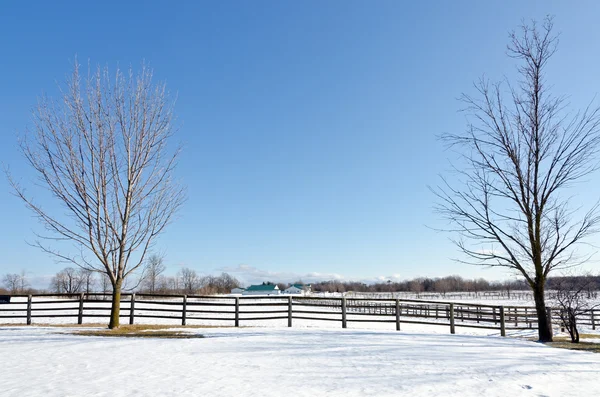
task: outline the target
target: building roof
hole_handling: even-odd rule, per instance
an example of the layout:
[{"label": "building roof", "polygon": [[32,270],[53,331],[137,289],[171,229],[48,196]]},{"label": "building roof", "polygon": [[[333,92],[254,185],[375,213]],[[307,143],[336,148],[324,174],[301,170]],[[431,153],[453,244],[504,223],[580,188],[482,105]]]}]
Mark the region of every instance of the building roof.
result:
[{"label": "building roof", "polygon": [[277,290],[279,289],[277,285],[271,284],[263,284],[259,285],[251,285],[250,287],[246,288],[246,291],[270,291]]},{"label": "building roof", "polygon": [[293,284],[289,287],[294,287],[300,289],[309,289],[311,288],[311,284],[302,284],[296,283],[298,284]]}]

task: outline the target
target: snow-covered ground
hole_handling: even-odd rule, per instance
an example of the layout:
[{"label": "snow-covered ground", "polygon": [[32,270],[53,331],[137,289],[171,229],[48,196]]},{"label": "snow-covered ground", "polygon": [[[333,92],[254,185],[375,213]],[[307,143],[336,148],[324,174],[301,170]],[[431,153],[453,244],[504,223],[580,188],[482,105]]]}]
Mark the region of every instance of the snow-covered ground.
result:
[{"label": "snow-covered ground", "polygon": [[206,335],[205,339],[125,339],[79,336],[69,334],[73,329],[48,327],[0,326],[0,354],[4,359],[0,380],[0,396],[249,396],[443,396],[591,396],[599,394],[600,355],[552,348],[539,344],[511,338],[481,336],[417,333],[375,330],[296,328],[241,328],[185,329]]}]

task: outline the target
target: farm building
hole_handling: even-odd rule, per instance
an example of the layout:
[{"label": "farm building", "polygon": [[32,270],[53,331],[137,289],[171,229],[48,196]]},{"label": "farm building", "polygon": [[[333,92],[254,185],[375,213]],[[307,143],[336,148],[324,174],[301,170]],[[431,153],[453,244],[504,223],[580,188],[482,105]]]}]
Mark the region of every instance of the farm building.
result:
[{"label": "farm building", "polygon": [[311,285],[309,284],[294,284],[289,287],[282,292],[285,294],[307,294],[311,292]]},{"label": "farm building", "polygon": [[244,295],[279,295],[281,292],[278,286],[273,284],[261,284],[259,285],[252,285],[244,290],[242,293]]}]

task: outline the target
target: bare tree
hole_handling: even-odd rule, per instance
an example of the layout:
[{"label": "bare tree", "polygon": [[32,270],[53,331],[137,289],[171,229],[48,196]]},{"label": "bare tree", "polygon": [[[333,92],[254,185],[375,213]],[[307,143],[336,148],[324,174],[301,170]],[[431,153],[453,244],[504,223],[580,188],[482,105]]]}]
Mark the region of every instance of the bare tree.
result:
[{"label": "bare tree", "polygon": [[[128,276],[144,263],[147,252],[181,205],[184,199],[183,189],[174,181],[172,176],[179,150],[172,151],[168,143],[174,132],[172,125],[172,109],[164,85],[152,84],[152,71],[145,67],[136,75],[130,70],[124,75],[119,69],[112,76],[106,68],[90,72],[83,83],[76,63],[71,79],[67,81],[61,102],[42,98],[34,113],[35,129],[22,140],[21,148],[25,158],[36,173],[40,182],[63,207],[60,211],[52,212],[33,200],[15,180],[9,176],[16,193],[42,222],[48,233],[41,235],[34,245],[64,261],[70,262],[87,269],[106,273],[112,286],[112,306],[109,328],[119,327],[120,298],[122,287]],[[65,241],[72,243],[78,250],[79,254],[62,251],[52,244],[41,244],[44,239],[56,242]]]},{"label": "bare tree", "polygon": [[72,267],[68,267],[58,272],[52,279],[51,282],[51,287],[55,292],[59,293],[63,293],[72,294],[81,292],[84,285],[84,274],[79,270]]},{"label": "bare tree", "polygon": [[206,278],[211,286],[213,286],[217,293],[230,293],[231,290],[240,286],[240,282],[236,278],[232,276],[227,273],[223,272],[220,276],[209,276]]},{"label": "bare tree", "polygon": [[3,278],[3,284],[8,291],[12,294],[17,294],[24,293],[29,287],[29,285],[25,271],[23,271],[19,274],[5,274]]},{"label": "bare tree", "polygon": [[93,291],[94,290],[94,286],[96,282],[95,276],[95,272],[89,269],[86,269],[82,268],[80,269],[79,269],[81,280],[82,278],[82,290],[87,293],[89,293]]},{"label": "bare tree", "polygon": [[160,275],[157,279],[156,290],[157,292],[164,293],[170,292],[171,281],[171,277],[163,276],[165,275]]},{"label": "bare tree", "polygon": [[553,270],[575,265],[583,259],[576,252],[577,244],[596,231],[599,221],[597,205],[578,217],[579,212],[570,208],[570,199],[562,194],[564,190],[597,169],[597,156],[600,145],[600,115],[598,107],[589,106],[584,110],[573,115],[565,113],[566,104],[563,98],[553,96],[545,80],[545,67],[557,49],[558,37],[552,34],[553,24],[550,17],[541,25],[522,26],[520,33],[511,33],[508,55],[520,62],[518,70],[520,77],[516,86],[506,83],[491,84],[483,78],[475,85],[479,96],[462,95],[470,116],[467,132],[458,135],[448,134],[443,137],[448,144],[461,150],[463,164],[456,168],[459,181],[453,186],[445,179],[442,187],[433,190],[439,198],[438,210],[454,225],[450,230],[461,236],[454,241],[467,258],[466,263],[504,267],[515,271],[523,276],[533,291],[538,319],[540,341],[552,341],[552,331],[547,317],[544,290],[548,274]]},{"label": "bare tree", "polygon": [[561,277],[557,279],[553,279],[553,288],[555,292],[555,302],[559,309],[559,314],[562,324],[567,330],[571,338],[571,343],[579,343],[580,340],[578,328],[578,320],[583,316],[593,311],[599,305],[591,303],[590,294],[590,289],[594,280],[588,276],[581,276],[577,277],[571,276],[566,277]]},{"label": "bare tree", "polygon": [[180,287],[183,293],[188,294],[192,294],[196,292],[200,288],[201,284],[200,285],[201,280],[197,273],[193,270],[188,268],[183,268],[179,271]]},{"label": "bare tree", "polygon": [[422,281],[422,280],[415,279],[415,280],[410,281],[409,286],[410,291],[414,293],[418,296],[420,295],[418,294],[424,291],[424,287]]},{"label": "bare tree", "polygon": [[444,296],[452,289],[450,281],[446,278],[441,278],[443,279],[436,279],[434,282],[434,287],[435,291],[440,293]]},{"label": "bare tree", "polygon": [[166,277],[160,281],[165,281],[163,285],[167,286],[168,290],[173,291],[180,292],[182,287],[182,284],[179,275],[174,276],[170,277]]},{"label": "bare tree", "polygon": [[19,274],[14,273],[16,274],[5,274],[3,277],[3,284],[6,289],[12,294],[18,293],[19,289]]},{"label": "bare tree", "polygon": [[158,285],[160,275],[166,270],[166,266],[164,264],[164,259],[161,255],[153,254],[148,257],[142,277],[142,286],[144,290],[150,293],[156,292]]},{"label": "bare tree", "polygon": [[[100,289],[103,294],[108,294],[112,288],[112,286],[110,278],[107,273],[101,273],[100,282]],[[105,297],[102,299],[106,299]]]}]

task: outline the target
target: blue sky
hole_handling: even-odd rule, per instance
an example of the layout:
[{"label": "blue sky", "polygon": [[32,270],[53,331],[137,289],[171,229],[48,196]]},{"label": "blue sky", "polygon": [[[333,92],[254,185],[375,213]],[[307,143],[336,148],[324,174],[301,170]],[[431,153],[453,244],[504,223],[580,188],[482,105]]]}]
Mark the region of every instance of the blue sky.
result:
[{"label": "blue sky", "polygon": [[[451,262],[457,253],[446,236],[430,229],[444,225],[432,210],[434,198],[426,186],[436,185],[451,156],[435,138],[441,133],[464,130],[465,120],[458,98],[462,92],[473,93],[472,82],[483,74],[495,80],[514,74],[514,62],[505,56],[508,31],[517,27],[521,20],[554,15],[557,30],[562,32],[560,48],[547,73],[557,93],[568,94],[574,109],[588,103],[600,89],[598,70],[600,55],[599,2],[507,1],[406,2],[396,1],[330,1],[126,2],[51,2],[5,1],[0,16],[0,161],[23,179],[30,174],[17,150],[17,137],[30,123],[30,111],[40,94],[56,95],[57,85],[69,73],[75,56],[83,63],[137,67],[145,59],[178,98],[176,112],[180,128],[177,138],[186,145],[177,174],[188,187],[189,201],[155,248],[165,254],[170,273],[184,265],[206,274],[228,270],[244,280],[341,277],[367,280],[457,274],[469,277],[509,278],[511,274]],[[6,179],[0,178],[1,228],[0,235],[0,273],[25,270],[33,277],[45,277],[65,266],[25,244],[39,227],[18,199],[12,196]],[[600,196],[597,174],[586,189],[575,187],[572,193],[586,206]]]}]

